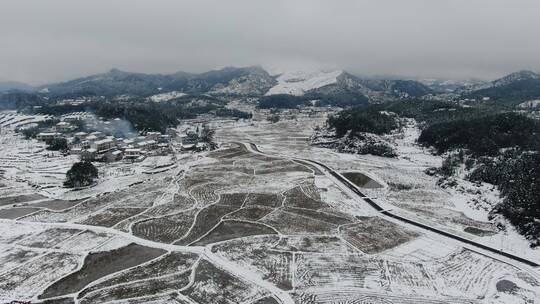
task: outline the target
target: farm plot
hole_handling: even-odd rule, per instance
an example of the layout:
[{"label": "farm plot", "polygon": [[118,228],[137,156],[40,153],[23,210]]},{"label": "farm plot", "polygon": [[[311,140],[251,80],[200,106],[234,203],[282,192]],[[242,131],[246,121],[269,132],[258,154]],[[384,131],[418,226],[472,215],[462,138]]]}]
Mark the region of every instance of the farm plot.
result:
[{"label": "farm plot", "polygon": [[29,194],[25,195],[21,195],[8,197],[1,197],[0,200],[0,206],[12,205],[26,203],[39,200],[46,199],[47,197],[37,194]]},{"label": "farm plot", "polygon": [[173,214],[185,210],[190,209],[195,206],[195,201],[190,197],[185,196],[180,194],[175,194],[172,200],[159,205],[157,205],[145,211],[145,215],[152,217],[159,217]]},{"label": "farm plot", "polygon": [[273,250],[271,245],[280,239],[274,236],[259,236],[250,238],[236,239],[213,246],[212,251],[245,268],[250,269],[259,275],[263,279],[271,282],[281,289],[286,290],[291,290],[293,286],[292,280],[293,258],[293,254],[289,252]]},{"label": "farm plot", "polygon": [[181,238],[187,234],[194,221],[197,210],[194,209],[189,211],[183,212],[156,218],[150,218],[135,223],[132,228],[132,233],[137,236],[154,241],[166,243],[171,243]]},{"label": "farm plot", "polygon": [[337,232],[338,226],[327,222],[318,220],[314,218],[301,215],[285,211],[280,209],[277,209],[263,218],[259,221],[274,228],[281,233],[287,235],[291,234],[294,235],[300,234],[304,235],[315,234],[336,234]]},{"label": "farm plot", "polygon": [[[329,288],[335,287],[360,288],[366,288],[373,280],[377,281],[382,270],[376,260],[367,258],[362,255],[339,255],[337,254],[331,255],[309,254],[296,254],[295,265],[295,283],[296,288],[306,288],[310,287]],[[374,284],[380,285],[380,281]]]},{"label": "farm plot", "polygon": [[418,236],[417,232],[408,231],[401,227],[391,222],[389,222],[378,217],[360,217],[360,222],[354,224],[341,227],[340,231],[343,238],[363,252],[371,254],[381,252],[407,242]]},{"label": "farm plot", "polygon": [[56,245],[56,248],[70,252],[82,252],[89,251],[99,246],[112,239],[113,236],[108,234],[102,233],[98,233],[88,230],[73,236],[67,239]]},{"label": "farm plot", "polygon": [[87,217],[78,223],[97,226],[111,227],[123,220],[129,218],[146,210],[145,208],[108,208],[101,210],[97,213],[91,215]]},{"label": "farm plot", "polygon": [[223,241],[233,239],[255,235],[278,234],[275,230],[267,226],[261,224],[249,222],[237,221],[231,220],[223,221],[208,234],[198,241],[192,244],[195,246],[203,246],[209,244]]},{"label": "farm plot", "polygon": [[282,205],[282,202],[284,198],[283,196],[279,194],[267,193],[250,193],[247,198],[245,204],[247,206],[254,205],[272,207],[277,207]]},{"label": "farm plot", "polygon": [[5,219],[15,219],[35,212],[41,210],[41,208],[35,208],[29,207],[31,208],[26,208],[22,207],[24,208],[16,208],[0,209],[0,218]]},{"label": "farm plot", "polygon": [[274,210],[273,208],[258,206],[250,206],[248,207],[240,208],[239,210],[235,212],[225,216],[225,219],[248,220],[246,221],[256,221],[260,219],[268,214]]},{"label": "farm plot", "polygon": [[72,207],[83,201],[84,200],[66,200],[54,199],[56,200],[51,200],[43,201],[31,204],[32,207],[40,207],[57,211],[67,209]]},{"label": "farm plot", "polygon": [[539,282],[528,274],[520,271],[509,265],[472,252],[465,249],[452,254],[447,258],[441,260],[432,266],[437,277],[444,278],[444,282],[447,286],[442,292],[449,295],[464,294],[479,298],[486,297],[498,278],[506,276],[511,277],[516,277],[518,276],[527,277],[533,286],[540,286]]},{"label": "farm plot", "polygon": [[79,299],[92,292],[112,286],[128,283],[129,282],[142,280],[169,275],[176,273],[181,273],[191,269],[194,266],[198,259],[197,255],[189,253],[171,252],[148,262],[132,268],[112,275],[96,284],[84,289],[79,295]]},{"label": "farm plot", "polygon": [[57,280],[73,271],[78,267],[81,257],[77,255],[55,252],[51,252],[30,261],[18,267],[0,275],[0,294],[9,297],[23,300],[30,299],[35,296],[42,289],[52,282]]},{"label": "farm plot", "polygon": [[297,186],[284,192],[285,198],[284,206],[293,207],[309,209],[319,209],[324,208],[329,206],[320,200],[316,200],[305,194],[302,190],[302,186]]},{"label": "farm plot", "polygon": [[40,254],[38,251],[27,249],[21,249],[16,247],[6,246],[1,246],[4,247],[0,249],[0,274],[8,270],[19,266],[25,263],[31,259],[34,258]]},{"label": "farm plot", "polygon": [[206,234],[214,227],[218,224],[223,216],[234,211],[238,209],[237,207],[226,205],[214,204],[216,205],[211,205],[203,209],[197,214],[194,225],[192,227],[187,236],[176,242],[174,244],[183,245],[188,245],[193,242],[197,240]]},{"label": "farm plot", "polygon": [[263,291],[254,286],[235,277],[221,270],[205,260],[201,260],[195,271],[195,282],[188,288],[180,292],[198,303],[207,303],[208,299],[212,299],[212,303],[221,304],[234,304],[251,302],[264,296]]},{"label": "farm plot", "polygon": [[186,286],[189,282],[189,272],[184,272],[155,278],[151,278],[143,280],[117,285],[88,294],[78,301],[83,304],[97,303],[96,304],[125,299],[136,298],[147,296],[151,296],[162,293],[173,292]]},{"label": "farm plot", "polygon": [[53,228],[47,230],[25,238],[16,244],[29,247],[44,248],[53,248],[57,246],[57,244],[73,236],[82,232],[82,230],[75,229]]},{"label": "farm plot", "polygon": [[301,304],[335,304],[339,303],[364,304],[475,304],[479,302],[470,299],[462,298],[439,297],[431,296],[413,296],[397,295],[380,292],[375,292],[363,289],[343,288],[326,288],[324,289],[311,289],[299,291],[293,294],[296,303]]},{"label": "farm plot", "polygon": [[134,244],[129,245],[115,250],[104,252],[90,253],[85,259],[82,268],[76,272],[64,277],[47,288],[39,298],[46,298],[55,297],[80,291],[83,287],[96,280],[107,275],[145,262],[164,254],[165,250],[156,249]]},{"label": "farm plot", "polygon": [[280,238],[272,248],[276,250],[294,252],[316,253],[333,254],[345,254],[349,253],[351,254],[358,253],[358,250],[345,242],[340,238],[336,236],[289,236]]}]

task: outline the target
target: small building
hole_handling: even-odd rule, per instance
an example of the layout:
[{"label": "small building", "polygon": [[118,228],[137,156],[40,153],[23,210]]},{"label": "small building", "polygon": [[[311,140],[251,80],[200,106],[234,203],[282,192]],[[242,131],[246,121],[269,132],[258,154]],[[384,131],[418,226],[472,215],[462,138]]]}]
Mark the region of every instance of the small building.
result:
[{"label": "small building", "polygon": [[156,141],[160,138],[158,137],[162,134],[159,132],[147,132],[146,135],[145,139],[148,140],[152,140]]},{"label": "small building", "polygon": [[91,144],[91,148],[95,149],[97,152],[97,153],[101,154],[106,152],[110,150],[114,145],[114,141],[111,139],[102,139],[104,140],[99,140],[94,142]]},{"label": "small building", "polygon": [[147,141],[143,141],[136,144],[137,147],[141,149],[148,150],[153,150],[157,148],[157,142],[153,140],[149,140]]},{"label": "small building", "polygon": [[166,130],[166,134],[170,136],[171,139],[173,139],[177,137],[178,135],[177,130],[173,128],[167,128]]},{"label": "small building", "polygon": [[82,141],[83,140],[85,139],[88,134],[85,132],[78,132],[74,134],[74,137],[77,138]]},{"label": "small building", "polygon": [[167,135],[160,135],[157,140],[159,144],[160,143],[169,143],[171,139],[171,136],[166,134]]},{"label": "small building", "polygon": [[129,160],[134,160],[138,158],[138,157],[142,155],[142,150],[137,148],[129,148],[124,151],[124,159]]},{"label": "small building", "polygon": [[87,140],[90,144],[94,142],[99,140],[100,139],[96,136],[94,135],[90,135],[86,137],[86,142]]},{"label": "small building", "polygon": [[114,150],[116,151],[109,151],[104,154],[104,157],[105,161],[110,162],[118,161],[122,159],[123,155],[123,152],[119,150]]},{"label": "small building", "polygon": [[80,154],[81,160],[84,161],[94,161],[97,155],[97,151],[96,150],[91,148],[91,149],[82,150]]},{"label": "small building", "polygon": [[65,133],[70,132],[74,129],[74,126],[67,122],[63,121],[58,123],[57,122],[55,129],[59,132]]},{"label": "small building", "polygon": [[93,136],[98,137],[96,138],[101,139],[105,137],[105,135],[101,132],[97,131],[93,131],[95,132],[91,132],[90,135]]},{"label": "small building", "polygon": [[46,141],[58,138],[61,136],[61,133],[55,132],[41,132],[36,135],[36,139],[42,141]]}]

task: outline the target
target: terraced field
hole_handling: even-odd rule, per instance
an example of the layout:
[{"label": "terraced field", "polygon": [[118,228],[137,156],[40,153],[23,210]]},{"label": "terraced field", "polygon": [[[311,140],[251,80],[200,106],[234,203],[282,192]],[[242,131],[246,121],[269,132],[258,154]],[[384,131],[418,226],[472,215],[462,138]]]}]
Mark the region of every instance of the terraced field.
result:
[{"label": "terraced field", "polygon": [[178,166],[165,173],[159,173],[116,190],[75,200],[64,197],[39,196],[34,192],[2,197],[0,213],[0,262],[0,302],[17,300],[50,303],[230,303],[260,304],[291,303],[311,304],[376,303],[491,303],[502,296],[525,300],[535,299],[540,293],[540,282],[534,273],[463,248],[453,243],[437,247],[437,240],[416,229],[385,220],[363,203],[353,199],[319,168],[311,164],[261,155],[247,149],[244,145],[230,144]]}]

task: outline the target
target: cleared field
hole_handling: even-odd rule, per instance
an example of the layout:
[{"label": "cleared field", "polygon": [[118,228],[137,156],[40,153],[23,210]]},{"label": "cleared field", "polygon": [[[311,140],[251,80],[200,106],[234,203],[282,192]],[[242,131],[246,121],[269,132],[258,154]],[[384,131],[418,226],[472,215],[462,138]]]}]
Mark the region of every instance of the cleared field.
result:
[{"label": "cleared field", "polygon": [[197,240],[203,236],[207,233],[215,226],[219,223],[221,218],[225,215],[238,209],[237,208],[229,205],[221,205],[217,204],[215,205],[211,205],[201,210],[197,215],[195,222],[188,235],[182,239],[175,242],[175,244],[182,245],[188,245],[193,242]]},{"label": "cleared field", "polygon": [[349,289],[334,288],[336,289],[310,290],[303,292],[298,292],[294,293],[295,302],[299,304],[333,304],[337,303],[356,304],[474,304],[479,302],[470,299],[462,298],[438,298],[427,296],[413,296],[395,295],[384,292],[375,292],[362,289]]},{"label": "cleared field", "polygon": [[250,302],[260,298],[264,296],[263,292],[252,285],[226,273],[205,260],[201,260],[195,272],[195,281],[190,287],[180,292],[198,303],[207,303],[208,299],[212,299],[212,303],[221,304],[234,304]]},{"label": "cleared field", "polygon": [[34,203],[31,204],[32,207],[41,207],[57,211],[73,207],[74,206],[83,201],[84,200],[60,200],[56,199],[58,200],[51,200]]},{"label": "cleared field", "polygon": [[7,197],[0,197],[0,206],[1,206],[24,203],[43,199],[46,199],[47,197],[37,194],[30,194],[26,195],[23,195]]},{"label": "cleared field", "polygon": [[80,298],[91,292],[106,288],[107,287],[155,277],[159,277],[176,273],[180,273],[189,270],[194,265],[198,258],[195,254],[175,252],[171,252],[148,262],[116,274],[103,281],[84,289],[79,295]]},{"label": "cleared field", "polygon": [[195,202],[192,198],[179,194],[175,194],[172,201],[161,204],[148,209],[144,214],[151,217],[159,217],[174,214],[184,210],[189,209],[195,206]]},{"label": "cleared field", "polygon": [[287,236],[279,239],[272,248],[283,251],[298,252],[333,254],[357,253],[357,250],[349,245],[337,236]]},{"label": "cleared field", "polygon": [[277,210],[268,215],[259,221],[273,227],[283,234],[303,234],[307,235],[312,234],[333,234],[337,233],[337,225],[307,217],[277,209]]},{"label": "cleared field", "polygon": [[375,260],[366,259],[363,255],[339,255],[297,254],[295,261],[295,288],[321,287],[328,288],[336,287],[345,288],[365,288],[368,282],[373,278],[378,278],[382,269]]},{"label": "cleared field", "polygon": [[85,258],[82,268],[76,272],[64,277],[60,280],[48,287],[40,296],[40,298],[46,298],[55,297],[79,291],[91,282],[107,275],[139,264],[157,257],[165,253],[165,250],[156,249],[134,244],[129,245],[115,250],[105,252],[91,253]]},{"label": "cleared field", "polygon": [[82,230],[74,229],[53,228],[39,233],[26,238],[16,244],[30,247],[43,248],[52,248],[57,246],[57,244],[77,234],[82,232]]},{"label": "cleared field", "polygon": [[284,205],[288,207],[293,207],[309,209],[318,209],[322,208],[329,207],[327,204],[319,200],[316,200],[306,195],[302,190],[302,186],[297,186],[284,192],[285,197],[285,201]]},{"label": "cleared field", "polygon": [[137,236],[151,240],[166,243],[170,243],[183,237],[189,230],[195,219],[195,214],[197,210],[193,210],[189,211],[183,212],[158,218],[151,218],[134,224],[132,228],[132,233]]},{"label": "cleared field", "polygon": [[209,244],[223,241],[237,238],[250,236],[254,235],[258,235],[277,234],[276,231],[266,226],[261,224],[231,220],[227,220],[222,222],[216,227],[208,234],[198,241],[192,244],[198,246],[203,246]]},{"label": "cleared field", "polygon": [[374,254],[392,248],[409,241],[418,236],[418,234],[414,232],[405,230],[405,229],[391,222],[389,222],[378,217],[360,217],[360,222],[342,227],[340,230],[342,237],[354,246],[365,253]]},{"label": "cleared field", "polygon": [[262,193],[250,193],[247,198],[245,204],[246,206],[255,205],[271,207],[277,207],[281,206],[284,197],[278,194]]},{"label": "cleared field", "polygon": [[41,256],[36,259],[30,261],[22,266],[18,267],[0,275],[0,294],[21,299],[30,299],[38,294],[41,289],[45,287],[52,282],[61,278],[76,269],[80,260],[80,256],[64,253],[53,252]]},{"label": "cleared field", "polygon": [[256,221],[260,219],[274,210],[274,209],[266,207],[258,206],[248,206],[250,207],[246,207],[242,208],[235,212],[230,214],[225,217],[226,219],[247,220],[252,221]]},{"label": "cleared field", "polygon": [[0,209],[0,218],[5,219],[16,219],[16,218],[24,216],[37,211],[42,210],[39,208],[34,208],[30,207],[26,208],[22,207],[24,208],[18,208]]},{"label": "cleared field", "polygon": [[1,246],[4,247],[0,251],[0,274],[8,270],[16,267],[39,255],[38,251],[22,249],[14,247]]},{"label": "cleared field", "polygon": [[293,287],[292,277],[293,261],[293,254],[289,252],[285,252],[272,250],[270,241],[278,240],[278,237],[268,236],[260,236],[256,237],[234,240],[213,246],[213,251],[240,265],[244,268],[250,269],[265,280],[271,282],[279,288],[285,290],[291,290]]},{"label": "cleared field", "polygon": [[97,213],[92,215],[81,221],[78,223],[97,226],[111,227],[123,220],[129,218],[146,210],[145,208],[106,208]]},{"label": "cleared field", "polygon": [[189,283],[189,272],[186,273],[174,274],[157,278],[152,278],[140,281],[117,285],[88,294],[78,301],[82,304],[87,303],[103,303],[111,301],[149,296],[169,292],[173,292],[185,286]]}]

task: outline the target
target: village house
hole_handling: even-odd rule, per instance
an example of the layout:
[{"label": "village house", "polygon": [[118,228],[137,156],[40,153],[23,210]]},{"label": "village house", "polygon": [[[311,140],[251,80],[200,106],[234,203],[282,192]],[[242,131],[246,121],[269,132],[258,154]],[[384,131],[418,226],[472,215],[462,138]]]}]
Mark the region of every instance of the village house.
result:
[{"label": "village house", "polygon": [[93,142],[90,147],[96,150],[98,154],[101,154],[106,152],[110,150],[114,145],[114,141],[111,139],[102,139],[104,140],[100,140]]},{"label": "village house", "polygon": [[41,132],[36,135],[36,139],[40,141],[46,141],[58,138],[61,136],[61,133],[55,132]]},{"label": "village house", "polygon": [[59,132],[65,133],[70,132],[74,129],[74,126],[67,122],[63,121],[58,123],[57,122],[55,129]]}]

